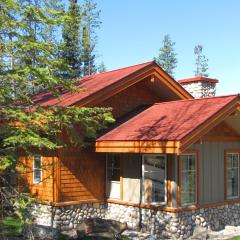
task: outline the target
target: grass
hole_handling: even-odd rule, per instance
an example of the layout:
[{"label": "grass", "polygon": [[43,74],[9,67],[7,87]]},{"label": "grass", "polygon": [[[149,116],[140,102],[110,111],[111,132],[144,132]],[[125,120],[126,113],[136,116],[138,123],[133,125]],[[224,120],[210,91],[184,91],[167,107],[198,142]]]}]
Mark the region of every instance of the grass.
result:
[{"label": "grass", "polygon": [[231,238],[230,240],[240,240],[240,236],[236,236],[238,237]]},{"label": "grass", "polygon": [[20,235],[22,230],[22,226],[20,222],[20,221],[13,217],[7,217],[0,221],[0,233],[4,236],[8,236],[8,237],[12,236],[12,237]]}]

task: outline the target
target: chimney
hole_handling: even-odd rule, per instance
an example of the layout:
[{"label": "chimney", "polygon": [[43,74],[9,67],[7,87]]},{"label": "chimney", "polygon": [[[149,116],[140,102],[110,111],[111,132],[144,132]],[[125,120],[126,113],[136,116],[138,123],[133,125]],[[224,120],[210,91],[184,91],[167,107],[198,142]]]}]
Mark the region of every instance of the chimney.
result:
[{"label": "chimney", "polygon": [[200,98],[211,97],[216,95],[216,85],[219,81],[216,79],[214,79],[206,77],[194,77],[192,78],[184,79],[177,81],[195,98]]}]

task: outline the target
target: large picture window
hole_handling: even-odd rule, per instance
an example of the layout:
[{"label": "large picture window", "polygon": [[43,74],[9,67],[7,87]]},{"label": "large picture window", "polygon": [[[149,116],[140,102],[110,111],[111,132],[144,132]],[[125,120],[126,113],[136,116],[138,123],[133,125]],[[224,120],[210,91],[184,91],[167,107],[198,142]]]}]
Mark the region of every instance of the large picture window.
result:
[{"label": "large picture window", "polygon": [[41,155],[34,155],[33,158],[33,183],[40,183],[42,180],[42,159]]},{"label": "large picture window", "polygon": [[166,204],[167,199],[166,182],[166,170],[167,164],[166,155],[144,155],[143,160],[143,190],[144,202],[154,204],[154,203],[159,204]]},{"label": "large picture window", "polygon": [[226,182],[227,188],[227,198],[230,199],[237,198],[239,195],[239,154],[237,153],[228,153],[226,157],[226,178],[227,184]]},{"label": "large picture window", "polygon": [[196,203],[196,199],[197,195],[196,191],[197,181],[197,165],[196,154],[185,154],[180,156],[181,166],[181,201],[182,205],[188,205]]}]

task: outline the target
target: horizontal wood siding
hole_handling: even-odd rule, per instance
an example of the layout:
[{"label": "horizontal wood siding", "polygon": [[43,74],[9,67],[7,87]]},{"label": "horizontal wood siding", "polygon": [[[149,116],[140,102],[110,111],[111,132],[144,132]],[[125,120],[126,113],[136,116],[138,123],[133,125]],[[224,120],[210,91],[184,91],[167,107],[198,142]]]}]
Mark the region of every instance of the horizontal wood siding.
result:
[{"label": "horizontal wood siding", "polygon": [[132,86],[121,92],[106,100],[101,103],[97,104],[98,107],[112,107],[113,109],[113,114],[115,118],[118,118],[130,112],[140,106],[152,104],[161,101],[159,97],[148,87],[146,85],[143,81]]},{"label": "horizontal wood siding", "polygon": [[69,149],[62,152],[60,156],[60,184],[59,201],[72,201],[92,199],[103,199],[105,196],[105,154],[97,154],[93,152],[93,149],[86,151],[82,151],[75,149]]},{"label": "horizontal wood siding", "polygon": [[[95,153],[95,149],[79,150],[68,149],[61,153],[60,183],[59,201],[74,201],[92,199],[105,199],[105,186],[106,182],[105,169],[105,153]],[[132,86],[98,104],[97,107],[112,107],[114,118],[118,118],[130,112],[140,106],[152,104],[161,100],[153,91],[149,89],[143,81]],[[137,200],[133,195],[132,201]],[[136,184],[139,184],[136,178]],[[127,180],[124,180],[126,185]]]},{"label": "horizontal wood siding", "polygon": [[56,158],[56,156],[49,156],[43,155],[42,158],[42,182],[35,184],[33,182],[33,161],[31,157],[27,156],[20,156],[20,161],[24,167],[20,167],[22,168],[21,174],[17,174],[17,184],[19,189],[24,192],[28,192],[30,193],[35,197],[44,200],[50,201],[54,201],[53,179],[53,175],[54,161]]}]

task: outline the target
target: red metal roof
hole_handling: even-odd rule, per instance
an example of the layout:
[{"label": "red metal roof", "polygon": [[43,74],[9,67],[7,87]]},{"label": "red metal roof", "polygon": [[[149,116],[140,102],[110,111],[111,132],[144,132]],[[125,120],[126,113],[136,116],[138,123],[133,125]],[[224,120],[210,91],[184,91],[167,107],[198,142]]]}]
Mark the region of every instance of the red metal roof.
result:
[{"label": "red metal roof", "polygon": [[232,95],[228,96],[207,98],[176,101],[154,104],[154,105],[138,115],[97,139],[98,142],[105,141],[173,141],[180,140],[206,121],[212,116],[239,97],[238,95]]},{"label": "red metal roof", "polygon": [[43,106],[55,105],[64,106],[69,106],[86,98],[96,93],[126,77],[142,69],[155,63],[152,61],[136,65],[115,70],[106,72],[85,77],[81,79],[77,85],[81,89],[83,89],[83,91],[76,92],[72,92],[66,91],[61,94],[60,98],[53,97],[52,92],[48,91],[46,92],[42,92],[38,94],[33,97],[33,101],[37,104]]},{"label": "red metal roof", "polygon": [[179,83],[182,84],[190,83],[195,82],[200,82],[198,81],[203,82],[216,83],[220,82],[216,79],[215,79],[204,77],[192,77],[194,78],[190,78],[178,80]]}]

